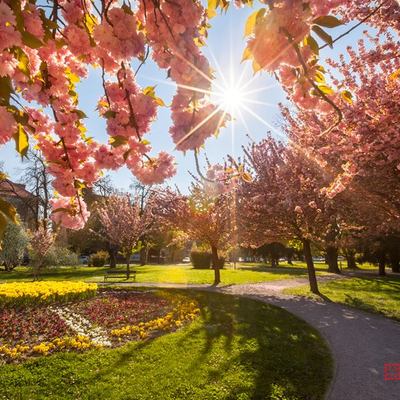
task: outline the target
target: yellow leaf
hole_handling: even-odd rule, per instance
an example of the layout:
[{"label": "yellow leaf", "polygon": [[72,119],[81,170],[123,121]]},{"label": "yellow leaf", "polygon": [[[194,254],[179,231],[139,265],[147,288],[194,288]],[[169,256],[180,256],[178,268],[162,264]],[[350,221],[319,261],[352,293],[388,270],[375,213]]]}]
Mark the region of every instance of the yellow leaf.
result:
[{"label": "yellow leaf", "polygon": [[310,35],[305,38],[305,44],[310,47],[314,54],[319,55],[319,46],[316,40]]},{"label": "yellow leaf", "polygon": [[345,90],[341,92],[341,95],[344,100],[350,104],[352,104],[353,103],[352,98],[352,94],[347,90]]},{"label": "yellow leaf", "polygon": [[17,212],[15,207],[10,203],[1,198],[0,199],[0,215],[4,216],[9,220],[16,224],[18,223],[17,216]]},{"label": "yellow leaf", "polygon": [[156,96],[155,91],[155,86],[149,86],[144,89],[143,90],[143,94],[148,96],[154,99],[156,103],[160,106],[165,106],[165,105],[164,101],[160,98]]},{"label": "yellow leaf", "polygon": [[220,0],[208,0],[207,13],[207,15],[210,19],[216,16],[217,15],[216,8],[218,7],[219,1]]},{"label": "yellow leaf", "polygon": [[339,19],[334,16],[327,15],[329,16],[322,16],[314,20],[313,23],[317,25],[323,26],[329,28],[333,28],[339,26],[343,24]]},{"label": "yellow leaf", "polygon": [[241,175],[241,177],[244,182],[251,183],[253,180],[252,176],[249,173],[245,172]]},{"label": "yellow leaf", "polygon": [[69,80],[72,84],[78,83],[80,80],[80,78],[69,69],[71,68],[66,68],[65,70],[65,74]]},{"label": "yellow leaf", "polygon": [[254,74],[261,70],[262,68],[260,64],[258,64],[254,59],[252,65],[252,66]]},{"label": "yellow leaf", "polygon": [[245,27],[244,35],[245,37],[251,35],[254,31],[254,29],[259,19],[263,17],[266,11],[265,7],[260,9],[252,13],[248,18],[246,22]]},{"label": "yellow leaf", "polygon": [[252,59],[253,57],[251,50],[250,50],[247,46],[244,50],[242,57],[242,58],[241,62]]},{"label": "yellow leaf", "polygon": [[316,71],[315,76],[315,81],[319,83],[323,83],[325,82],[325,78],[323,74],[319,71]]},{"label": "yellow leaf", "polygon": [[97,23],[97,19],[95,15],[91,14],[85,13],[85,25],[89,33],[92,34]]},{"label": "yellow leaf", "polygon": [[325,95],[330,95],[334,93],[333,89],[328,86],[324,85],[318,85],[318,87],[322,93],[327,94]]},{"label": "yellow leaf", "polygon": [[392,80],[396,80],[394,79],[400,78],[400,69],[397,70],[391,74],[389,75],[389,79]]},{"label": "yellow leaf", "polygon": [[29,145],[29,141],[28,136],[24,128],[21,124],[18,124],[17,132],[14,134],[14,138],[16,145],[16,149],[18,153],[22,156],[25,156],[27,152]]}]

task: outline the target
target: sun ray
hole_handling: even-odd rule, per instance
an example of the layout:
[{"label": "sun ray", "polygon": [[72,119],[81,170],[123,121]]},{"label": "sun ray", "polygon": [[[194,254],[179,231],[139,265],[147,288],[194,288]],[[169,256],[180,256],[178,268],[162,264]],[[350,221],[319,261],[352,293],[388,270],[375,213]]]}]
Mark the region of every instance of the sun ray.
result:
[{"label": "sun ray", "polygon": [[179,58],[185,62],[195,71],[201,76],[207,80],[211,83],[212,86],[213,82],[220,90],[223,90],[223,88],[207,75],[202,71],[198,68],[191,62],[184,57],[178,52],[176,52],[175,55]]},{"label": "sun ray", "polygon": [[270,107],[276,107],[276,104],[265,102],[257,100],[250,99],[246,99],[246,103],[261,105],[267,106]]},{"label": "sun ray", "polygon": [[264,91],[270,90],[280,86],[276,81],[275,83],[270,85],[261,87],[262,88],[253,89],[248,91],[244,91],[243,94],[246,95],[250,95]]},{"label": "sun ray", "polygon": [[178,146],[186,140],[198,129],[202,126],[209,120],[218,112],[221,110],[221,106],[218,106],[215,110],[200,122],[193,128],[182,138],[176,143],[175,148],[176,150]]}]

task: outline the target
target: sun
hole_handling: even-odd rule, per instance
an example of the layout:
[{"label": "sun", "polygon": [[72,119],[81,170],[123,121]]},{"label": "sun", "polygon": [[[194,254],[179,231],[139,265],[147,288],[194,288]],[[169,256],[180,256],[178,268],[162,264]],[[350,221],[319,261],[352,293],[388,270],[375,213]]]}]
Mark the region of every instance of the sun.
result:
[{"label": "sun", "polygon": [[230,84],[225,87],[224,86],[220,92],[215,93],[218,102],[221,108],[222,109],[233,116],[237,115],[240,110],[242,109],[245,104],[247,99],[243,90],[239,85]]}]

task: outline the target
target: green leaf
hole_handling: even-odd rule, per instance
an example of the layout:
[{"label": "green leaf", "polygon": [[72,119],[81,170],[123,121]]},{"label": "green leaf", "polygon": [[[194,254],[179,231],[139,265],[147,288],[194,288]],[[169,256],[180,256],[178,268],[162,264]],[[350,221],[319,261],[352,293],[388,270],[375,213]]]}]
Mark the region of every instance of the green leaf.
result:
[{"label": "green leaf", "polygon": [[17,131],[14,135],[14,139],[16,144],[16,149],[17,151],[22,157],[26,155],[29,147],[29,141],[28,136],[25,130],[23,125],[19,123],[18,126]]},{"label": "green leaf", "polygon": [[114,136],[110,138],[110,142],[111,146],[116,147],[114,148],[121,146],[121,145],[125,145],[128,141],[128,140],[126,137],[122,136]]},{"label": "green leaf", "polygon": [[130,7],[125,3],[124,3],[121,8],[122,8],[125,13],[131,15],[133,15],[133,13]]},{"label": "green leaf", "polygon": [[87,116],[82,110],[76,109],[71,112],[75,113],[78,117],[80,119],[87,118]]},{"label": "green leaf", "polygon": [[43,46],[43,43],[36,37],[30,33],[26,31],[25,31],[21,33],[23,43],[29,47],[35,49],[39,48]]},{"label": "green leaf", "polygon": [[328,34],[321,28],[318,26],[313,26],[312,29],[320,38],[332,48],[333,46],[333,41],[332,37]]},{"label": "green leaf", "polygon": [[16,224],[18,223],[17,216],[17,212],[15,207],[10,203],[1,198],[0,199],[0,215],[3,215],[9,220]]},{"label": "green leaf", "polygon": [[82,189],[86,187],[85,183],[82,182],[78,180],[75,180],[74,183],[74,187],[79,190]]},{"label": "green leaf", "polygon": [[313,25],[314,24],[329,28],[333,28],[339,26],[343,24],[339,19],[334,16],[322,16],[318,18],[317,18],[313,21]]},{"label": "green leaf", "polygon": [[52,209],[52,213],[65,212],[69,214],[72,214],[73,211],[72,210],[68,208],[61,207],[53,210]]},{"label": "green leaf", "polygon": [[350,104],[354,103],[353,102],[352,97],[353,99],[352,93],[347,90],[345,90],[341,92],[341,95],[344,100]]},{"label": "green leaf", "polygon": [[3,104],[9,104],[10,97],[13,92],[11,81],[9,77],[0,77],[0,103]]},{"label": "green leaf", "polygon": [[108,119],[111,118],[116,118],[114,117],[118,114],[115,111],[110,110],[106,111],[103,115],[102,113],[102,116]]},{"label": "green leaf", "polygon": [[310,35],[308,36],[307,36],[305,40],[305,44],[308,45],[313,52],[314,54],[319,55],[319,46],[316,40]]},{"label": "green leaf", "polygon": [[131,149],[127,150],[123,155],[123,158],[126,163],[126,161],[127,159],[132,150],[133,149]]},{"label": "green leaf", "polygon": [[245,37],[251,35],[254,31],[254,29],[258,22],[264,15],[266,11],[265,7],[260,9],[252,13],[247,19],[245,26],[244,35]]}]

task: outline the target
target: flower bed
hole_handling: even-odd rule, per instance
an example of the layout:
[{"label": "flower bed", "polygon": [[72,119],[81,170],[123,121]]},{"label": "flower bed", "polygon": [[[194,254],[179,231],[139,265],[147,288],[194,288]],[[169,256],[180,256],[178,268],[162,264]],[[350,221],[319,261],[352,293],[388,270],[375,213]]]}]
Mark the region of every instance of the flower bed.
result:
[{"label": "flower bed", "polygon": [[0,310],[0,344],[15,345],[19,343],[27,343],[31,344],[37,343],[43,340],[52,340],[58,337],[62,337],[73,333],[62,319],[56,315],[49,309],[44,307],[36,308],[31,308],[19,309],[7,308]]},{"label": "flower bed", "polygon": [[127,291],[114,291],[112,292],[106,292],[102,295],[84,302],[81,302],[74,305],[73,310],[89,320],[93,323],[107,329],[120,327],[129,324],[135,324],[144,321],[150,320],[165,314],[172,309],[171,302],[164,298],[147,292],[141,293],[135,293]]},{"label": "flower bed", "polygon": [[197,304],[185,296],[163,292],[161,296],[153,293],[141,293],[130,291],[102,292],[98,297],[64,305],[44,305],[40,307],[16,308],[4,308],[0,312],[0,361],[7,362],[24,359],[29,356],[45,355],[58,351],[81,351],[92,348],[98,348],[106,346],[117,346],[131,340],[142,340],[164,332],[172,331],[180,327],[185,323],[193,320],[200,313]]},{"label": "flower bed", "polygon": [[200,311],[196,303],[186,299],[178,302],[175,306],[173,310],[164,316],[147,322],[141,322],[136,325],[129,325],[118,329],[114,329],[110,332],[112,336],[120,339],[122,337],[134,337],[144,339],[148,337],[153,333],[159,331],[170,331],[180,327],[186,322],[194,320],[196,318]]},{"label": "flower bed", "polygon": [[42,304],[47,304],[57,302],[66,302],[93,297],[97,292],[97,284],[72,281],[42,281],[38,282],[19,282],[0,284],[0,307],[5,307],[28,306]]}]

